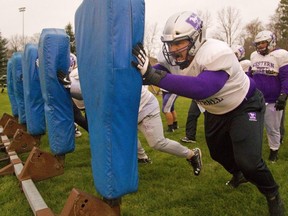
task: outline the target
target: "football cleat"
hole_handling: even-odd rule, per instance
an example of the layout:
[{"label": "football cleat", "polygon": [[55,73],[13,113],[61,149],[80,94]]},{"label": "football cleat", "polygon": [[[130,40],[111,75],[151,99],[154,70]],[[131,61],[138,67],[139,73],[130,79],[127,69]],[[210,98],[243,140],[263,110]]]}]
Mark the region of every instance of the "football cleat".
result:
[{"label": "football cleat", "polygon": [[145,164],[152,164],[152,160],[150,158],[146,158],[140,159],[138,157],[138,163]]},{"label": "football cleat", "polygon": [[180,139],[182,142],[189,143],[196,143],[196,140],[194,139],[190,139],[186,137],[184,137]]},{"label": "football cleat", "polygon": [[191,150],[195,153],[194,154],[190,159],[186,159],[190,165],[191,165],[193,169],[194,175],[198,176],[199,175],[202,168],[202,157],[201,150],[198,148],[193,149]]},{"label": "football cleat", "polygon": [[232,187],[232,188],[236,188],[241,184],[246,183],[248,182],[244,176],[242,172],[238,172],[234,174],[233,175],[230,181],[226,182],[226,185]]},{"label": "football cleat", "polygon": [[268,204],[269,212],[271,216],[285,216],[285,210],[284,205],[280,197],[279,193],[275,196],[271,196],[273,197],[266,196],[266,197]]},{"label": "football cleat", "polygon": [[278,150],[274,150],[270,149],[269,159],[268,157],[269,161],[271,161],[272,163],[276,163],[276,162],[278,159]]}]

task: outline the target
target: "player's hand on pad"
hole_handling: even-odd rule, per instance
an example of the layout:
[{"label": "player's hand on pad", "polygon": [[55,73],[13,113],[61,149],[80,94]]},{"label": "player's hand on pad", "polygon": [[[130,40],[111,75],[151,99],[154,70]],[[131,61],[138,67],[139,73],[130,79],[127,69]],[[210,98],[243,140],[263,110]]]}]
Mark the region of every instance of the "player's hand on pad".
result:
[{"label": "player's hand on pad", "polygon": [[140,72],[143,78],[143,84],[146,85],[158,85],[161,79],[165,77],[167,73],[167,72],[159,70],[156,70],[150,66],[149,58],[146,53],[142,44],[143,43],[138,43],[132,50],[132,54],[136,57],[137,61],[138,62],[133,61],[131,62],[133,66],[137,68]]},{"label": "player's hand on pad", "polygon": [[132,50],[132,54],[136,57],[137,61],[138,62],[132,61],[132,65],[137,68],[140,72],[143,77],[149,69],[150,70],[151,70],[151,66],[149,61],[149,57],[148,57],[142,44],[143,43],[138,43]]},{"label": "player's hand on pad", "polygon": [[64,87],[68,89],[71,88],[71,81],[69,77],[69,74],[65,74],[63,71],[59,70],[57,73],[57,77],[59,81]]}]

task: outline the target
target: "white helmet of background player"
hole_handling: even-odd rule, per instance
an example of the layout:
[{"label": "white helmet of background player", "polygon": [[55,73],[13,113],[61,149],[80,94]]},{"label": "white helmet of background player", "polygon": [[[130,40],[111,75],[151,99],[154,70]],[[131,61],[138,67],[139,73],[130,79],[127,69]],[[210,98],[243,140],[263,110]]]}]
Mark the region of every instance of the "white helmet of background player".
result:
[{"label": "white helmet of background player", "polygon": [[[168,19],[164,28],[163,33],[161,37],[161,41],[163,42],[162,52],[167,62],[172,66],[179,65],[181,69],[188,67],[192,59],[187,57],[193,57],[206,39],[205,29],[203,27],[203,21],[193,12],[186,11],[184,12],[180,12],[173,15]],[[185,47],[188,54],[184,62],[175,62],[175,56],[177,56],[177,51],[171,52],[169,50],[169,44],[182,40],[189,40],[189,45]],[[181,51],[185,51],[182,48]]]},{"label": "white helmet of background player", "polygon": [[231,47],[232,49],[239,61],[245,57],[245,50],[243,46],[239,45],[234,45]]},{"label": "white helmet of background player", "polygon": [[[260,54],[262,55],[266,55],[270,52],[275,49],[276,45],[276,38],[275,34],[270,31],[266,30],[259,32],[256,36],[254,42],[254,46],[256,47],[256,51]],[[268,45],[267,46],[263,48],[258,47],[259,44],[263,42],[267,42]]]},{"label": "white helmet of background player", "polygon": [[69,70],[70,72],[78,66],[77,63],[77,57],[72,53],[70,53],[70,65]]}]

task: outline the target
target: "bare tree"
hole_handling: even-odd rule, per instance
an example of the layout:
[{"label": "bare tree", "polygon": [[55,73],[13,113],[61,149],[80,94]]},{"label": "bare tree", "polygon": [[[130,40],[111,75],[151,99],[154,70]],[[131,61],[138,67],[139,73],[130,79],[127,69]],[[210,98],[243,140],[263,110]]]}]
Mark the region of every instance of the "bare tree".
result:
[{"label": "bare tree", "polygon": [[217,32],[214,33],[213,37],[226,42],[231,46],[233,44],[237,42],[238,43],[240,32],[241,34],[241,24],[242,22],[239,10],[232,7],[226,7],[228,8],[224,8],[217,12],[217,17],[218,25]]},{"label": "bare tree", "polygon": [[21,36],[17,34],[16,35],[12,35],[9,40],[9,44],[8,46],[11,51],[12,49],[12,52],[17,52],[21,50],[23,50],[23,42],[22,42],[23,40],[22,36]]},{"label": "bare tree", "polygon": [[197,14],[201,19],[203,22],[204,25],[208,30],[209,26],[210,28],[212,24],[211,13],[207,10],[205,11],[197,10]]},{"label": "bare tree", "polygon": [[255,48],[253,44],[255,38],[258,33],[264,29],[263,24],[258,18],[257,18],[253,20],[246,25],[245,25],[243,33],[241,35],[241,44],[243,44],[245,51],[246,57],[249,57],[252,52],[255,51]]},{"label": "bare tree", "polygon": [[[206,10],[206,11],[197,10],[197,12],[196,12],[199,17],[200,17],[203,22],[204,27],[206,30],[210,30],[209,29],[212,25],[212,21],[211,14],[210,12]],[[208,33],[207,34],[208,36]]]},{"label": "bare tree", "polygon": [[[22,51],[24,50],[25,46],[27,43],[31,43],[38,44],[40,36],[40,34],[39,33],[35,33],[33,36],[29,37],[30,36],[25,36],[24,40],[24,44],[23,43],[23,37],[18,34],[12,35],[9,39],[8,47],[11,52],[15,52]],[[23,44],[24,46],[23,48]]]},{"label": "bare tree", "polygon": [[257,34],[264,29],[263,24],[257,17],[256,19],[252,20],[252,21],[245,25],[244,30],[245,30],[247,35],[246,34],[246,38],[249,37],[254,39]]},{"label": "bare tree", "polygon": [[35,33],[35,35],[34,33],[32,37],[29,37],[29,43],[38,44],[40,39],[40,33]]},{"label": "bare tree", "polygon": [[145,30],[144,43],[147,53],[149,57],[155,57],[157,56],[161,46],[160,39],[159,29],[157,23],[153,24],[146,24],[145,26]]}]

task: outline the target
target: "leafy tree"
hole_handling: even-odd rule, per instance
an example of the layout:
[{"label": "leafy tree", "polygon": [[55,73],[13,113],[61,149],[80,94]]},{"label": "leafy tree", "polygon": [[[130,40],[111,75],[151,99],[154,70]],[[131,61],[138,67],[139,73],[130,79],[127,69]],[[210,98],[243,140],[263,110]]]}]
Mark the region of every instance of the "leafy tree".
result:
[{"label": "leafy tree", "polygon": [[4,75],[5,73],[6,75],[7,59],[7,53],[8,51],[7,46],[8,42],[4,37],[3,39],[0,31],[0,76]]},{"label": "leafy tree", "polygon": [[73,24],[69,23],[65,26],[65,30],[68,35],[69,35],[70,39],[70,52],[76,55],[76,49],[75,36],[73,30],[72,25]]},{"label": "leafy tree", "polygon": [[288,0],[281,0],[276,11],[274,18],[275,28],[275,32],[277,36],[277,44],[282,48],[287,49],[288,47],[287,43],[288,37]]},{"label": "leafy tree", "polygon": [[279,13],[275,13],[274,15],[270,17],[270,20],[267,26],[266,25],[266,29],[272,31],[274,33],[275,33],[277,39],[281,38],[281,31],[283,30],[279,29],[279,25],[280,15]]}]

